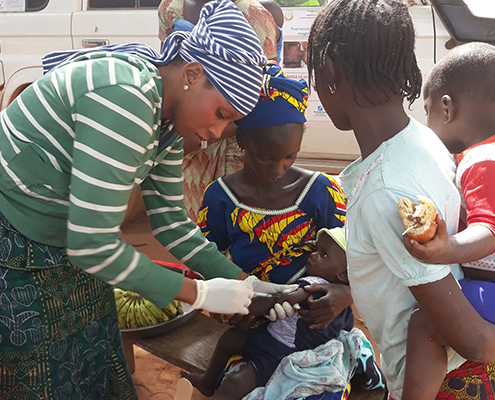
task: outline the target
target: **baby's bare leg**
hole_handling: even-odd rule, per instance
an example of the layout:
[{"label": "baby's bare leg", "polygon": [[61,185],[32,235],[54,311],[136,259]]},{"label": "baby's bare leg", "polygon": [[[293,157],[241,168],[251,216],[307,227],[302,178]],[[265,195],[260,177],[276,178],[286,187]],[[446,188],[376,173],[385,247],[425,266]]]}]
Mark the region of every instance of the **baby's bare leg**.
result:
[{"label": "baby's bare leg", "polygon": [[408,329],[405,379],[402,400],[435,400],[447,372],[447,356],[444,339],[440,336],[434,327],[428,315],[419,308],[412,314]]},{"label": "baby's bare leg", "polygon": [[252,365],[248,364],[237,371],[230,374],[226,377],[217,391],[213,399],[216,400],[240,400],[256,388],[256,374]]},{"label": "baby's bare leg", "polygon": [[195,374],[181,371],[181,375],[187,379],[204,395],[209,397],[213,395],[215,391],[215,387],[218,377],[223,370],[230,357],[237,354],[241,354],[244,344],[249,333],[249,331],[245,331],[235,328],[230,328],[221,335],[205,373],[201,374]]}]

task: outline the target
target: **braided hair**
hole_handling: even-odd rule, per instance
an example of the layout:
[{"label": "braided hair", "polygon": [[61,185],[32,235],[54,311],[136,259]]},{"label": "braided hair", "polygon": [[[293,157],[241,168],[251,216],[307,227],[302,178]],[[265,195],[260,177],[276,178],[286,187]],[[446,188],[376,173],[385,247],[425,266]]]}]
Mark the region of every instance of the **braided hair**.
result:
[{"label": "braided hair", "polygon": [[422,79],[414,51],[415,35],[413,24],[406,5],[400,0],[331,0],[318,14],[311,28],[308,43],[308,54],[307,61],[310,85],[316,77],[325,75],[325,61],[327,56],[340,63],[354,96],[354,100],[359,104],[358,93],[371,105],[385,104],[394,96],[400,96],[407,99],[411,105],[420,96]]}]

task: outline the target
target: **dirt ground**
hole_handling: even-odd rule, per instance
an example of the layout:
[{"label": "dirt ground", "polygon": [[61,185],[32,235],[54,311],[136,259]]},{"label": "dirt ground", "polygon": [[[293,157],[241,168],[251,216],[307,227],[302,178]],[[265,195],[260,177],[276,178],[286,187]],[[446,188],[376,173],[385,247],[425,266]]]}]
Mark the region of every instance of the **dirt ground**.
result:
[{"label": "dirt ground", "polygon": [[[132,375],[136,388],[138,394],[139,400],[172,400],[174,399],[177,382],[180,378],[180,368],[173,365],[155,356],[134,345],[135,363],[135,371]],[[203,400],[208,398],[204,396],[198,391],[194,389],[192,400]]]}]

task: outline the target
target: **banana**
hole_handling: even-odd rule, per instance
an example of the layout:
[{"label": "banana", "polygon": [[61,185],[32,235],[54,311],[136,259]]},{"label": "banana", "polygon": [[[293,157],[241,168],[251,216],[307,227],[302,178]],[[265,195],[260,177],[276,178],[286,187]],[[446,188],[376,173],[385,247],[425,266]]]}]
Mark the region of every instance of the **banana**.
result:
[{"label": "banana", "polygon": [[126,325],[128,329],[134,329],[139,327],[136,320],[135,311],[135,307],[137,302],[135,300],[131,300],[131,303],[126,314]]},{"label": "banana", "polygon": [[132,300],[128,298],[126,298],[124,303],[122,305],[118,311],[118,315],[119,325],[121,329],[126,329],[127,327],[126,320],[126,316],[128,309],[132,302]]},{"label": "banana", "polygon": [[168,316],[153,303],[147,299],[143,298],[144,303],[147,308],[148,308],[150,312],[158,321],[159,322],[163,322],[169,320]]},{"label": "banana", "polygon": [[138,328],[143,326],[139,318],[141,314],[138,315],[139,306],[140,300],[139,300],[135,302],[134,307],[134,317],[137,329]]},{"label": "banana", "polygon": [[128,298],[122,293],[121,292],[118,296],[118,298],[116,294],[116,303],[117,313],[123,305],[127,300]]},{"label": "banana", "polygon": [[118,313],[118,311],[121,307],[125,301],[126,300],[122,297],[121,296],[118,300],[117,298],[115,302],[117,311]]},{"label": "banana", "polygon": [[175,301],[174,301],[168,305],[164,308],[162,308],[162,310],[170,319],[174,318],[177,314],[178,313],[177,310],[175,303]]},{"label": "banana", "polygon": [[140,311],[142,316],[144,317],[148,324],[148,326],[150,326],[155,325],[159,323],[158,319],[155,317],[144,303],[144,301],[143,301],[140,307]]},{"label": "banana", "polygon": [[135,309],[136,320],[139,326],[141,327],[145,327],[149,326],[149,324],[145,317],[143,316],[142,312],[143,302],[140,298],[136,304]]},{"label": "banana", "polygon": [[134,329],[140,327],[145,327],[155,325],[159,323],[167,321],[183,313],[181,302],[175,300],[166,307],[160,310],[155,304],[136,293],[115,288],[114,290],[120,329]]},{"label": "banana", "polygon": [[124,291],[118,288],[114,288],[114,293],[116,301],[117,300],[123,296],[124,292]]},{"label": "banana", "polygon": [[176,300],[177,312],[178,315],[180,315],[184,313],[181,302]]}]

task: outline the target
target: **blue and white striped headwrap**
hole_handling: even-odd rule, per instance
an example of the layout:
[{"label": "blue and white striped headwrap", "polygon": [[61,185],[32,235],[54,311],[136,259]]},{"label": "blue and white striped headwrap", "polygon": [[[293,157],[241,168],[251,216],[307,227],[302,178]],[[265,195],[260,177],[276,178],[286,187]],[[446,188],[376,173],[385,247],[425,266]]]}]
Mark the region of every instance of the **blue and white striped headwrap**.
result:
[{"label": "blue and white striped headwrap", "polygon": [[173,32],[166,40],[163,45],[161,54],[147,45],[134,43],[105,46],[93,49],[56,52],[48,53],[42,60],[44,74],[67,62],[75,61],[81,56],[91,52],[121,52],[135,54],[158,66],[168,64],[179,54],[187,62],[197,62],[201,64],[208,79],[212,84],[235,109],[243,115],[247,115],[255,106],[258,101],[262,79],[262,67],[266,64],[267,59],[262,50],[258,37],[243,15],[231,0],[214,0],[205,4],[202,8],[198,22],[191,32],[181,31]]}]

